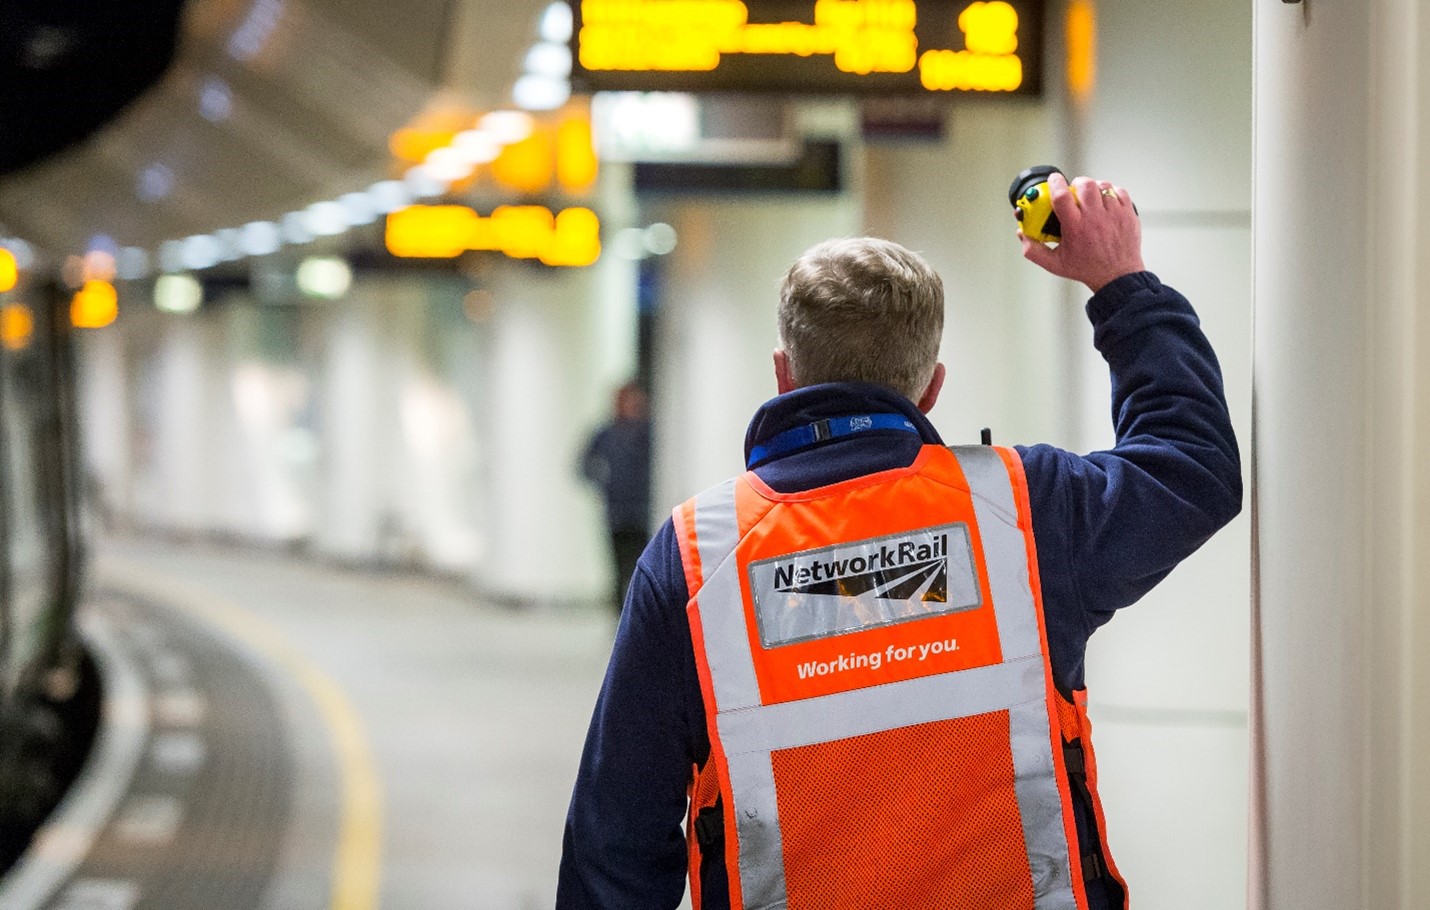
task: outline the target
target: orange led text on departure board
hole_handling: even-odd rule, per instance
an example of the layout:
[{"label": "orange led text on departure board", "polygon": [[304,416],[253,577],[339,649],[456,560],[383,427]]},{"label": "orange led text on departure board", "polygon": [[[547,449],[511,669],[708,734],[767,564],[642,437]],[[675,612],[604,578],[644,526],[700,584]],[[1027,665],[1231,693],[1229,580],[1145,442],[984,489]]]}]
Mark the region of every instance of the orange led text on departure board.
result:
[{"label": "orange led text on departure board", "polygon": [[599,258],[601,251],[599,218],[589,208],[571,208],[555,213],[542,205],[499,206],[488,218],[463,205],[414,205],[388,215],[385,234],[386,247],[393,255],[406,258],[454,258],[470,251],[500,252],[511,258],[537,260],[549,266],[576,267],[591,265]]},{"label": "orange led text on departure board", "polygon": [[580,0],[575,41],[579,80],[591,89],[758,90],[860,92],[1037,92],[1040,68],[1037,52],[1042,6],[1029,0],[934,2],[910,0],[764,0]]}]

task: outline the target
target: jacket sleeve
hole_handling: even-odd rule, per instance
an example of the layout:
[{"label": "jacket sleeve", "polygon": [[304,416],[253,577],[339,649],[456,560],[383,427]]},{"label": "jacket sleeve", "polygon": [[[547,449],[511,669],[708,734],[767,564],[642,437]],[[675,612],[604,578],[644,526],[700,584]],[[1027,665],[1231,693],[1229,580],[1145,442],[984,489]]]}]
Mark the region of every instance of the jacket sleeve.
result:
[{"label": "jacket sleeve", "polygon": [[605,679],[593,713],[565,826],[556,904],[557,910],[675,910],[683,897],[687,858],[683,829],[688,785],[703,732],[703,716],[685,606],[688,597],[672,525],[668,520],[644,552],[630,586]]},{"label": "jacket sleeve", "polygon": [[1086,307],[1094,328],[1094,343],[1110,367],[1115,448],[1081,456],[1046,445],[1021,450],[1035,509],[1034,526],[1040,561],[1053,560],[1050,574],[1066,576],[1088,633],[1109,619],[1113,612],[1138,600],[1241,510],[1242,493],[1240,458],[1224,395],[1220,366],[1189,301],[1148,272],[1120,277],[1096,294]]}]

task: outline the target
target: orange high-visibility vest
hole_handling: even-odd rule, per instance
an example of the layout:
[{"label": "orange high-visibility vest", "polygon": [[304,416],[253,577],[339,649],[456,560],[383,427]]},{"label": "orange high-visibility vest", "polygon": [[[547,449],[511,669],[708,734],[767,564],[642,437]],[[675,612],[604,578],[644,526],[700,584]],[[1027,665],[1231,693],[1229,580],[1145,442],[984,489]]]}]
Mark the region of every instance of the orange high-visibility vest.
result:
[{"label": "orange high-visibility vest", "polygon": [[1002,448],[926,446],[911,466],[804,492],[777,493],[750,471],[688,501],[673,513],[691,600],[687,607],[711,742],[710,760],[692,776],[690,826],[692,896],[699,907],[700,840],[695,833],[718,806],[732,910],[908,910],[1087,910],[1084,876],[1118,873],[1098,844],[1080,846],[1072,810],[1075,786],[1103,828],[1082,690],[1071,703],[1055,690],[1049,662],[1026,482],[1017,453]]}]

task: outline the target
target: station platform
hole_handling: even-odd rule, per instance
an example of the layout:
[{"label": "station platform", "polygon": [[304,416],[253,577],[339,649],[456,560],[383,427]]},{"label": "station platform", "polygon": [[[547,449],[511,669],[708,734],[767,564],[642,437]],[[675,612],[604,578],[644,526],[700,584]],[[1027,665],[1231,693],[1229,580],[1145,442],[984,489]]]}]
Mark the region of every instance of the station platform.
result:
[{"label": "station platform", "polygon": [[461,585],[428,578],[354,572],[256,551],[124,539],[98,545],[81,625],[107,686],[100,731],[86,769],[21,862],[0,883],[3,910],[285,910],[399,908],[522,910],[552,906],[566,805],[614,630],[611,616],[596,607],[513,610],[482,603]]}]

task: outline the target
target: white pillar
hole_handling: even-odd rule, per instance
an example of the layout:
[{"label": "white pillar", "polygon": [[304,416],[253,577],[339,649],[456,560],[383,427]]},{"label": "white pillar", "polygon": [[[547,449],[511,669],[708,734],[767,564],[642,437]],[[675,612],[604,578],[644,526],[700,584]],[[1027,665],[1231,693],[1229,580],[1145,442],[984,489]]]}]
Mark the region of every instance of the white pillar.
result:
[{"label": "white pillar", "polygon": [[415,428],[419,435],[427,431],[426,422],[409,418],[405,427],[402,420],[402,378],[407,360],[405,349],[412,345],[410,322],[426,303],[419,287],[392,279],[358,283],[344,302],[331,305],[322,326],[324,346],[318,396],[320,436],[320,487],[317,498],[319,517],[315,542],[320,552],[348,561],[404,560],[414,555],[416,531],[400,493],[405,483],[405,442]]},{"label": "white pillar", "polygon": [[1419,186],[1430,165],[1430,19],[1420,0],[1324,1],[1298,5],[1256,4],[1256,512],[1259,697],[1252,904],[1270,910],[1310,907],[1415,910],[1430,906],[1430,584],[1430,473],[1423,456],[1430,442],[1430,227]]},{"label": "white pillar", "polygon": [[213,319],[175,318],[162,321],[162,334],[147,351],[146,361],[139,372],[140,451],[136,466],[135,509],[139,524],[176,531],[196,533],[216,528],[225,473],[220,461],[230,449],[225,438],[225,374],[213,366],[223,362],[223,338],[220,326]]},{"label": "white pillar", "polygon": [[131,509],[133,462],[131,441],[133,424],[129,403],[132,381],[125,355],[125,335],[119,329],[82,333],[77,344],[78,397],[82,462],[86,476],[92,480],[97,501],[90,504],[121,524],[129,521]]},{"label": "white pillar", "polygon": [[222,471],[218,509],[210,529],[237,533],[241,538],[287,542],[311,535],[313,511],[304,465],[295,463],[291,443],[296,415],[308,406],[309,384],[294,355],[296,346],[291,336],[298,320],[292,311],[262,306],[236,295],[219,308],[198,318],[213,322],[224,335],[223,358],[207,364],[210,380],[220,388],[210,419],[223,428],[223,437],[211,437],[205,457],[217,463]]},{"label": "white pillar", "polygon": [[[610,417],[613,392],[635,374],[636,301],[633,263],[616,258],[608,249],[596,265],[584,268],[547,269],[527,263],[504,262],[494,270],[492,288],[497,303],[489,328],[488,459],[485,463],[488,539],[478,571],[478,585],[499,596],[536,601],[600,599],[610,588],[610,570],[601,500],[579,477],[579,457],[590,433]],[[602,232],[608,239],[619,224],[608,221]]]}]

